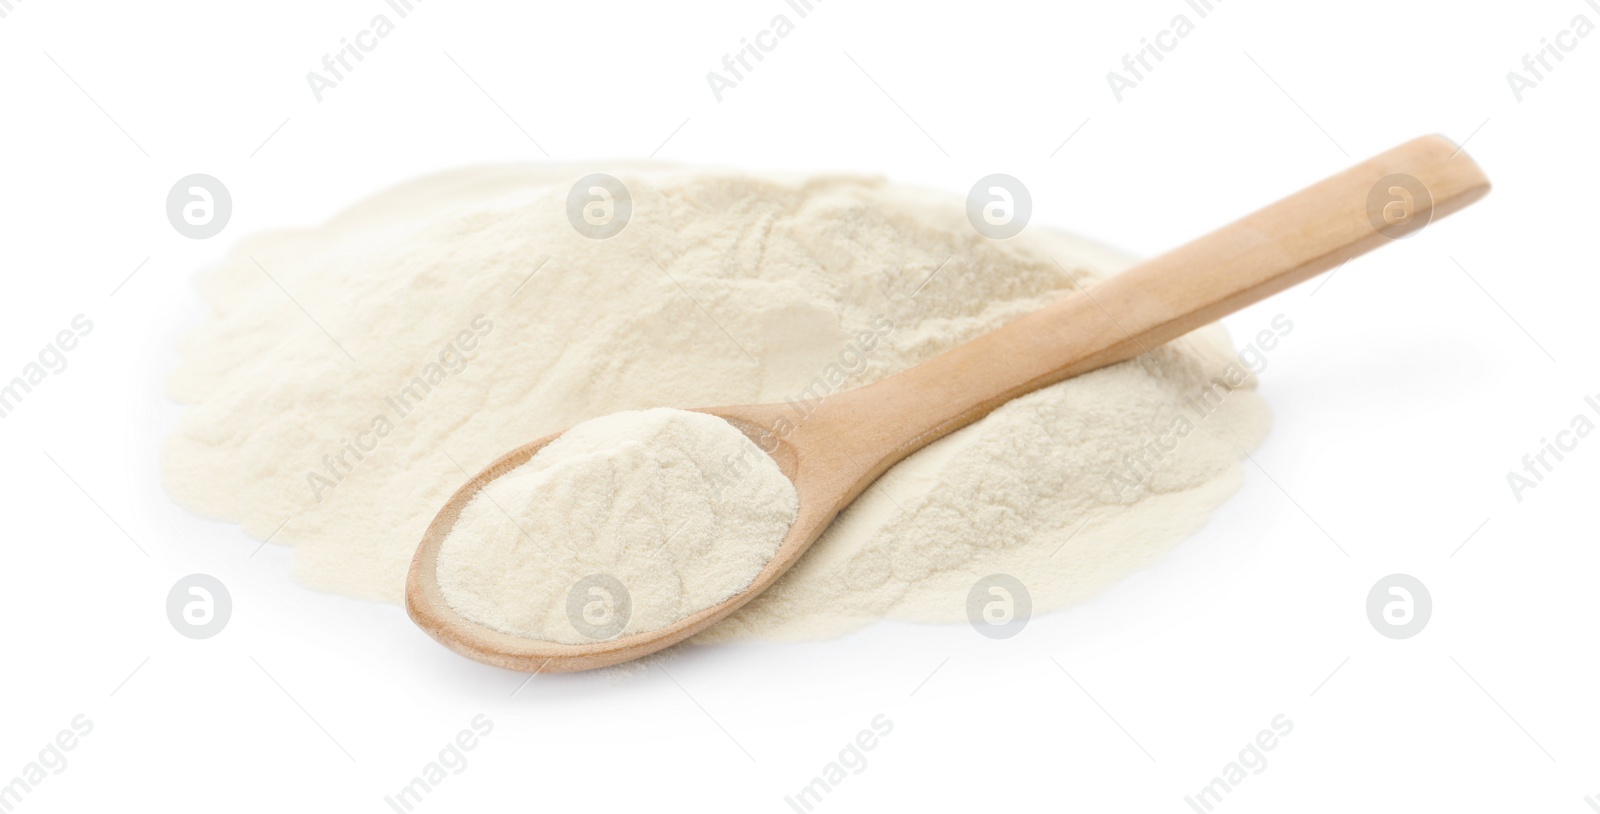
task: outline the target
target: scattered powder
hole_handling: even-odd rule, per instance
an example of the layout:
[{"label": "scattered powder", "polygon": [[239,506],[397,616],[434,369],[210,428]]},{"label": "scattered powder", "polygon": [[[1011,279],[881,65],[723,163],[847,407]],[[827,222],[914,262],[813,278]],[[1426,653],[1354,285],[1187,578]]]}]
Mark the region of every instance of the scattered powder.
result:
[{"label": "scattered powder", "polygon": [[[164,452],[164,482],[178,501],[200,513],[241,523],[250,535],[295,547],[294,576],[315,588],[398,603],[412,553],[431,519],[453,490],[501,453],[539,437],[620,410],[789,401],[799,407],[895,373],[1046,305],[1129,264],[1124,256],[1035,225],[1009,241],[994,241],[974,233],[959,197],[855,177],[783,178],[641,166],[542,168],[511,166],[451,172],[390,189],[315,229],[257,235],[204,276],[202,290],[214,316],[186,340],[170,393],[188,406]],[[901,462],[837,519],[790,574],[698,640],[830,637],[884,617],[930,621],[965,620],[967,593],[977,578],[1000,571],[1023,580],[1038,612],[1086,599],[1155,559],[1198,527],[1241,483],[1240,458],[1263,438],[1270,417],[1220,326],[1211,325],[1140,358],[1036,391]],[[618,235],[599,241],[577,234],[564,209],[574,181],[597,170],[622,178],[632,194],[632,219]],[[1180,419],[1194,426],[1156,461],[1150,445],[1170,443]]]},{"label": "scattered powder", "polygon": [[[494,480],[466,505],[439,552],[438,578],[446,602],[463,615],[502,632],[572,645],[657,629],[741,593],[771,559],[795,519],[799,500],[792,482],[742,432],[720,418],[695,412],[661,408],[619,413],[579,424],[539,451],[528,462]],[[582,605],[605,602],[604,619],[620,619],[620,606],[631,605],[626,625],[617,630],[569,613],[569,594],[592,574],[620,582],[622,594],[580,592]],[[745,457],[753,464],[723,486],[707,476],[726,460]]]}]

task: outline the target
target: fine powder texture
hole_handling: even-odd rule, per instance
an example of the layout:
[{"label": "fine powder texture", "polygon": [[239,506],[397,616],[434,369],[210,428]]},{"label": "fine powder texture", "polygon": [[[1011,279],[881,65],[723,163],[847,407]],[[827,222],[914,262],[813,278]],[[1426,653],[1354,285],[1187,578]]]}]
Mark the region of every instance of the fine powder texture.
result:
[{"label": "fine powder texture", "polygon": [[[434,514],[457,487],[505,451],[586,420],[631,409],[789,402],[799,414],[829,395],[884,378],[1080,290],[1130,263],[1121,255],[1033,223],[1017,237],[997,242],[973,230],[960,197],[858,177],[783,177],[642,166],[492,167],[450,172],[390,189],[316,228],[250,237],[201,279],[212,318],[187,338],[169,392],[187,406],[164,451],[164,479],[175,499],[199,513],[238,522],[252,536],[294,546],[294,575],[314,588],[398,603],[411,556]],[[1242,482],[1240,458],[1264,437],[1270,414],[1221,326],[1210,326],[1131,360],[1026,395],[901,462],[840,516],[787,575],[698,640],[831,637],[884,617],[924,621],[964,621],[968,591],[984,575],[1008,573],[1027,585],[1036,613],[1087,599],[1157,558],[1198,527]],[[586,238],[568,217],[568,191],[594,171],[616,175],[631,192],[631,220],[610,239]]]},{"label": "fine powder texture", "polygon": [[[799,496],[779,467],[739,430],[720,418],[695,412],[661,408],[620,413],[580,423],[537,452],[529,461],[497,478],[467,504],[440,549],[437,574],[446,602],[463,616],[503,632],[548,641],[576,644],[658,629],[743,592],[772,557],[795,519]],[[711,477],[726,460],[747,460],[752,463],[737,479]]]}]

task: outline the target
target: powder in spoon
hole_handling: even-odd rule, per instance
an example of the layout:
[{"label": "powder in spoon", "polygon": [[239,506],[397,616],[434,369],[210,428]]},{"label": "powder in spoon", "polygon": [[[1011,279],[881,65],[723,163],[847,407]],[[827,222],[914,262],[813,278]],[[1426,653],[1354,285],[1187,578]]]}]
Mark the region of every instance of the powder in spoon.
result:
[{"label": "powder in spoon", "polygon": [[[618,413],[584,422],[568,430],[519,467],[493,480],[467,504],[439,552],[437,575],[445,601],[465,617],[506,633],[549,641],[578,644],[657,629],[741,593],[772,558],[796,516],[799,498],[791,481],[743,433],[721,418],[689,411],[661,408]],[[735,479],[717,477],[729,459],[750,462]]]}]

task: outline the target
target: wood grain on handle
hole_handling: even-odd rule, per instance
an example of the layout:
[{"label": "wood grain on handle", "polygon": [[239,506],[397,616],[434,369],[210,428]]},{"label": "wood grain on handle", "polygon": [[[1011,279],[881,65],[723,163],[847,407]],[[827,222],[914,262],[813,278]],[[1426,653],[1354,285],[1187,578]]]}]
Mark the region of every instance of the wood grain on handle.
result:
[{"label": "wood grain on handle", "polygon": [[[849,495],[854,498],[873,479],[914,450],[972,422],[1019,395],[1104,366],[1129,359],[1329,269],[1472,203],[1487,193],[1490,183],[1476,164],[1452,142],[1440,136],[1426,136],[1396,147],[1174,250],[894,376],[835,397],[824,403],[796,434],[848,449],[861,478]],[[1408,175],[1427,192],[1391,191],[1388,178]],[[882,404],[908,405],[890,425],[870,413]],[[1401,207],[1388,213],[1399,222],[1383,221],[1385,204]]]}]

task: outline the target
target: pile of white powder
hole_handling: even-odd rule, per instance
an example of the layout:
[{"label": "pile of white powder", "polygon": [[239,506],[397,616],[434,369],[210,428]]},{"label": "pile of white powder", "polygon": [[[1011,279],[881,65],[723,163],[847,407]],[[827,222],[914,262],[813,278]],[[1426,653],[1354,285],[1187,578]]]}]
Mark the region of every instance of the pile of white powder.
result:
[{"label": "pile of white powder", "polygon": [[[1127,265],[1127,258],[1035,225],[1000,242],[975,233],[959,197],[856,177],[781,178],[645,167],[534,168],[516,166],[454,171],[389,190],[316,228],[249,238],[202,280],[212,319],[188,338],[170,393],[188,407],[164,451],[165,482],[176,499],[197,512],[238,522],[253,536],[294,547],[294,576],[317,589],[400,602],[411,556],[433,516],[456,488],[502,453],[542,436],[618,411],[789,401],[798,408],[899,371],[1055,301]],[[981,576],[1006,572],[1028,586],[1036,612],[1086,599],[1152,560],[1199,527],[1242,481],[1238,460],[1263,437],[1270,417],[1221,328],[1215,325],[1126,362],[1027,395],[901,462],[837,519],[789,574],[700,639],[822,637],[880,619],[963,621],[969,588]],[[579,235],[565,211],[569,188],[591,171],[617,175],[631,192],[631,222],[612,238]]]},{"label": "pile of white powder", "polygon": [[[579,424],[537,452],[528,462],[497,478],[467,504],[439,551],[437,576],[445,601],[463,616],[506,633],[572,645],[657,629],[741,593],[772,558],[796,517],[797,491],[775,462],[725,420],[696,412],[660,408],[619,413]],[[750,461],[737,477],[719,481],[706,476],[729,459]]]}]

